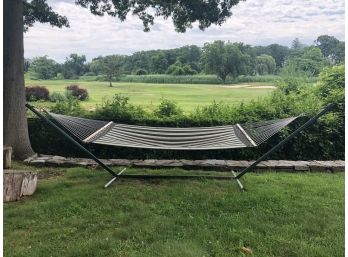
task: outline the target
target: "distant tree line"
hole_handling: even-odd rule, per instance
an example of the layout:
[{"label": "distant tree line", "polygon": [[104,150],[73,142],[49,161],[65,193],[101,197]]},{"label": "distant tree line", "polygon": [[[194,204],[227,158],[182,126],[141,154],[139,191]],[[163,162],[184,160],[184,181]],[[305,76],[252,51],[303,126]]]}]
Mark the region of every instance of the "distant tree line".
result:
[{"label": "distant tree line", "polygon": [[100,56],[87,63],[85,55],[72,54],[62,63],[58,63],[47,56],[37,57],[30,59],[25,59],[25,71],[33,72],[38,79],[77,79],[81,76],[103,76],[110,84],[124,74],[144,75],[149,74],[191,75],[198,74],[216,74],[223,83],[227,77],[235,78],[241,75],[256,75],[275,74],[282,70],[310,76],[317,76],[324,67],[344,62],[345,54],[344,42],[327,35],[322,35],[315,40],[313,45],[303,45],[297,37],[290,47],[274,44],[266,46],[253,46],[242,43],[235,43],[220,41],[204,44],[203,48],[193,45],[167,50],[140,51],[128,56],[124,55],[118,55]]}]

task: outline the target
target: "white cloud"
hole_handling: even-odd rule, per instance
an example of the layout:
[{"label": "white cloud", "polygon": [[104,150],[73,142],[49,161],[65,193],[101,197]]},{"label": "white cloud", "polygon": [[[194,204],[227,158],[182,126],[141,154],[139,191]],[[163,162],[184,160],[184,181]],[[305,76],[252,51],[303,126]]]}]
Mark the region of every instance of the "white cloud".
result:
[{"label": "white cloud", "polygon": [[90,59],[99,55],[114,54],[130,54],[136,51],[155,49],[168,49],[190,44],[202,45],[206,42],[221,40],[239,41],[254,45],[263,45],[273,43],[289,45],[296,36],[304,43],[312,43],[319,35],[326,34],[332,35],[342,40],[344,39],[344,0],[270,0],[266,1],[260,0],[248,0],[233,8],[233,16],[221,26],[212,26],[204,31],[200,31],[196,26],[185,33],[175,33],[171,19],[164,20],[160,17],[156,18],[155,25],[149,33],[142,32],[142,23],[138,18],[130,15],[124,23],[114,18],[106,16],[100,17],[90,14],[88,10],[67,1],[50,0],[54,10],[68,17],[70,24],[70,28],[53,28],[46,24],[37,24],[25,34],[25,57],[30,57],[42,55],[47,55],[59,61],[63,61],[65,57],[72,53],[84,54]]}]

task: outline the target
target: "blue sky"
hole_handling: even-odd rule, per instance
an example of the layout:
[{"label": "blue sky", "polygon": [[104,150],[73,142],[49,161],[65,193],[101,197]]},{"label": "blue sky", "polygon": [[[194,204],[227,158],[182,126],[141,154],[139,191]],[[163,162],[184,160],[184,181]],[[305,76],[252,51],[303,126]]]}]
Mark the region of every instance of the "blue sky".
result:
[{"label": "blue sky", "polygon": [[86,54],[88,61],[99,55],[116,54],[130,54],[140,50],[167,49],[193,44],[201,46],[206,42],[211,42],[215,40],[228,40],[234,42],[242,42],[254,45],[264,45],[275,43],[290,45],[292,40],[298,37],[302,43],[311,44],[320,35],[326,34],[334,36],[344,41],[344,21],[345,15],[344,0],[248,0],[239,4],[232,9],[233,15],[221,26],[212,26],[204,31],[200,31],[196,25],[185,33],[175,33],[171,19],[165,20],[160,17],[156,18],[155,23],[150,32],[142,32],[142,22],[136,17],[129,15],[125,22],[121,22],[116,18],[104,16],[100,17],[90,14],[88,10],[75,5],[73,0],[48,0],[54,10],[68,17],[70,24],[70,28],[54,28],[49,25],[36,23],[24,36],[25,54],[27,58],[46,55],[60,62],[71,53]]}]

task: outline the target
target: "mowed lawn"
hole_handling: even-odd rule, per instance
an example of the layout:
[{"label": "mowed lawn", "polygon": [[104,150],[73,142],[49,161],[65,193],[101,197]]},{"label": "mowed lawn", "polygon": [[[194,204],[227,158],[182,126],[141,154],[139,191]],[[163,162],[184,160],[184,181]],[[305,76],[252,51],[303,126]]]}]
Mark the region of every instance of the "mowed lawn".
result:
[{"label": "mowed lawn", "polygon": [[[301,257],[344,256],[344,173],[331,174],[325,173],[294,173],[268,172],[257,174],[248,174],[242,179],[249,190],[244,193],[240,192],[234,181],[202,180],[139,180],[121,179],[107,189],[102,188],[110,176],[103,171],[96,169],[70,168],[65,169],[49,168],[39,168],[41,177],[36,194],[19,202],[4,204],[4,255],[10,257],[23,256],[27,257],[48,256],[103,256],[155,257],[178,256],[184,257],[213,256],[226,256]],[[174,169],[150,172],[180,174],[187,171]],[[145,169],[130,169],[132,173],[149,172]],[[249,248],[253,253],[247,255],[243,251],[243,247]]]},{"label": "mowed lawn", "polygon": [[[160,103],[162,98],[165,98],[177,102],[184,111],[190,111],[199,106],[210,104],[214,101],[222,102],[230,104],[237,104],[265,96],[273,90],[271,83],[265,83],[257,82],[235,85],[178,84],[162,84],[140,83],[127,83],[125,82],[113,83],[113,87],[108,87],[108,82],[92,81],[45,80],[38,81],[36,80],[26,80],[26,86],[44,86],[48,88],[50,93],[57,92],[64,92],[67,85],[76,84],[83,88],[87,89],[90,96],[89,101],[82,102],[82,106],[88,109],[94,109],[96,104],[101,104],[104,99],[111,98],[116,94],[121,94],[129,97],[131,103],[142,106],[148,109],[152,110]],[[41,106],[48,106],[52,103],[35,103]]]}]

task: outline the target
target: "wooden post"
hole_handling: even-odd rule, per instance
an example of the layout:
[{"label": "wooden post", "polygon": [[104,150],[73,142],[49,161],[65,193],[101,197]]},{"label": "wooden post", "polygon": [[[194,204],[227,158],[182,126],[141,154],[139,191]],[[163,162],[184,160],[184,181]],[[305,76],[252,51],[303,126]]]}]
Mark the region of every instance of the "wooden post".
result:
[{"label": "wooden post", "polygon": [[20,200],[21,197],[26,196],[32,195],[35,191],[37,186],[37,173],[35,172],[27,171],[5,170],[4,169],[3,186],[3,201],[6,202]]},{"label": "wooden post", "polygon": [[11,167],[12,148],[11,146],[4,146],[3,149],[3,168],[6,169],[10,169]]}]

